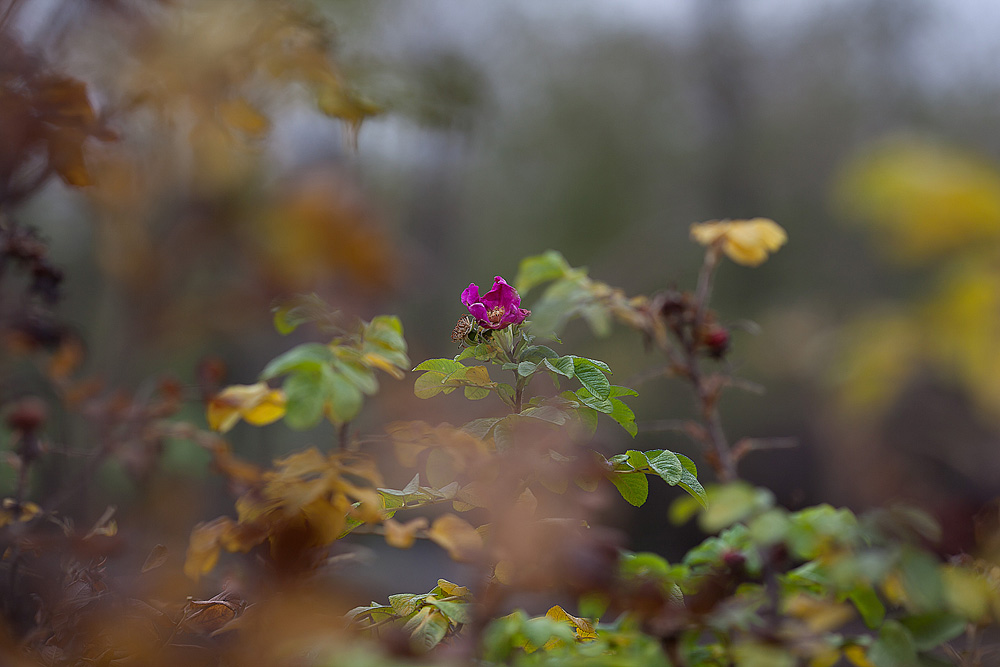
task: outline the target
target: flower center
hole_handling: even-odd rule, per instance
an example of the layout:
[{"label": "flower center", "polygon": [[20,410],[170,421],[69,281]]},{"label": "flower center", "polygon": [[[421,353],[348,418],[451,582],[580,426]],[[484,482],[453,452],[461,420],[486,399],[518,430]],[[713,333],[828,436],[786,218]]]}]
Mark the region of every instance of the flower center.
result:
[{"label": "flower center", "polygon": [[505,310],[502,305],[498,305],[488,311],[487,315],[490,323],[496,325],[500,323],[504,314]]}]

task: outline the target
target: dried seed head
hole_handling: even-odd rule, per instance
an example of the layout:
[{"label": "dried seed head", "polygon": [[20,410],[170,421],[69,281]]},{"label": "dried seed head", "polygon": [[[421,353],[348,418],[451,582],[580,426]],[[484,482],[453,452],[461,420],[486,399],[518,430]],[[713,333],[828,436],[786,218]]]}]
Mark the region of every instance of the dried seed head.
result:
[{"label": "dried seed head", "polygon": [[456,343],[460,342],[472,331],[473,325],[472,317],[467,316],[462,316],[458,321],[455,326],[451,335],[451,339]]}]

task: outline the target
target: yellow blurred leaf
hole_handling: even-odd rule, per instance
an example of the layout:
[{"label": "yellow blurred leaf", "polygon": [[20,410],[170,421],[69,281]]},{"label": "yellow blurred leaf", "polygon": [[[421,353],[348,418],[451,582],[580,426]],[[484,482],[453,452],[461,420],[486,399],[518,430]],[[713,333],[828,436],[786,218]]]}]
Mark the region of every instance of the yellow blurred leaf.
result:
[{"label": "yellow blurred leaf", "polygon": [[804,594],[797,594],[786,600],[783,607],[785,613],[804,622],[813,633],[822,633],[836,629],[851,619],[854,615],[854,611],[849,605],[819,598]]},{"label": "yellow blurred leaf", "polygon": [[41,512],[41,508],[37,504],[30,502],[24,502],[18,503],[12,498],[5,498],[0,505],[0,528],[15,522],[26,522],[31,520]]},{"label": "yellow blurred leaf", "polygon": [[917,327],[917,323],[908,318],[905,313],[889,311],[870,315],[848,326],[842,334],[842,349],[837,363],[832,364],[833,382],[837,388],[843,409],[855,414],[868,414],[877,413],[887,408],[905,386],[922,351],[921,331]]},{"label": "yellow blurred leaf", "polygon": [[930,139],[917,137],[892,137],[846,163],[838,179],[835,194],[838,204],[847,216],[864,221],[874,229],[886,254],[896,260],[909,263],[922,262],[963,246],[1000,237],[1000,172],[996,165],[976,155]]},{"label": "yellow blurred leaf", "polygon": [[844,647],[843,654],[851,663],[857,667],[878,667],[867,658],[867,651],[864,647],[857,645],[851,645]]},{"label": "yellow blurred leaf", "polygon": [[213,569],[218,560],[220,552],[220,540],[223,535],[232,529],[234,523],[229,517],[221,517],[210,522],[198,524],[193,530],[190,538],[184,566],[184,573],[190,578],[197,580],[201,575],[206,574]]},{"label": "yellow blurred leaf", "polygon": [[833,648],[824,648],[818,653],[810,658],[809,667],[833,667],[837,664],[841,657],[841,651]]},{"label": "yellow blurred leaf", "polygon": [[414,544],[417,532],[424,529],[428,526],[427,518],[419,517],[404,524],[398,522],[392,519],[388,519],[384,521],[386,543],[391,546],[401,549],[408,549]]},{"label": "yellow blurred leaf", "polygon": [[244,99],[233,99],[220,103],[217,108],[218,112],[225,123],[249,134],[258,135],[268,131],[270,124],[268,118],[262,114]]},{"label": "yellow blurred leaf", "polygon": [[283,391],[271,389],[265,382],[252,385],[236,385],[228,387],[209,401],[207,412],[207,421],[212,429],[225,433],[232,428],[241,417],[253,425],[263,425],[271,423],[283,417],[286,411],[286,400]]},{"label": "yellow blurred leaf", "polygon": [[966,569],[952,566],[943,566],[941,572],[944,585],[945,598],[950,610],[972,622],[981,622],[986,621],[991,607],[991,591],[984,577]]},{"label": "yellow blurred leaf", "polygon": [[516,568],[514,564],[511,560],[500,560],[496,565],[494,569],[494,578],[501,583],[505,585],[512,585],[516,580]]},{"label": "yellow blurred leaf", "polygon": [[434,521],[428,533],[430,539],[446,550],[452,559],[462,562],[470,562],[475,560],[481,555],[483,548],[483,542],[482,538],[472,525],[455,515],[445,514]]},{"label": "yellow blurred leaf", "polygon": [[735,262],[747,266],[758,266],[766,260],[769,254],[778,250],[787,240],[787,235],[784,229],[771,220],[764,218],[755,218],[750,220],[714,221],[693,224],[690,231],[692,239],[704,246],[710,246],[718,242],[726,255]]}]

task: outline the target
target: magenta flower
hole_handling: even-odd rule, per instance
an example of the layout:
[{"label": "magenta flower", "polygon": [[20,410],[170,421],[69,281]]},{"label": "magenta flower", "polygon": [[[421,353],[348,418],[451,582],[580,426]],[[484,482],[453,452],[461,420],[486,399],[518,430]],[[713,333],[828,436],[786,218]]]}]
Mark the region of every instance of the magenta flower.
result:
[{"label": "magenta flower", "polygon": [[500,276],[496,276],[491,290],[480,297],[478,285],[472,284],[462,292],[461,300],[482,327],[496,330],[505,328],[510,325],[522,323],[531,312],[520,307],[520,297],[517,291]]}]

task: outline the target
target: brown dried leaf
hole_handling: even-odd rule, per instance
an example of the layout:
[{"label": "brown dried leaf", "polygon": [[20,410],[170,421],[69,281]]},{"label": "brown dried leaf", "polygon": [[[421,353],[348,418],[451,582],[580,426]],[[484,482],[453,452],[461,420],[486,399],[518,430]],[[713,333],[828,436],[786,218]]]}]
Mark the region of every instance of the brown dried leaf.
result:
[{"label": "brown dried leaf", "polygon": [[147,557],[141,569],[142,573],[155,569],[163,565],[167,559],[167,550],[165,546],[161,544],[157,544],[151,551]]}]

